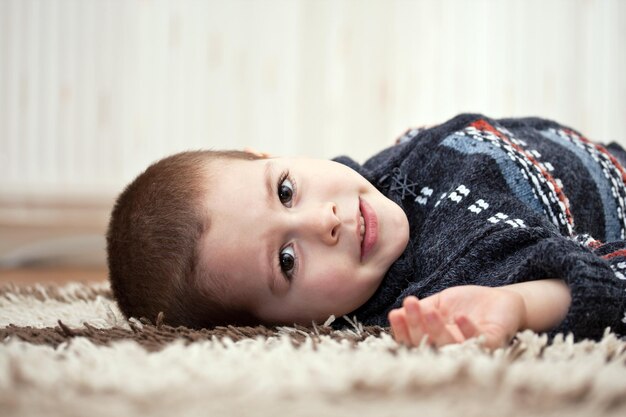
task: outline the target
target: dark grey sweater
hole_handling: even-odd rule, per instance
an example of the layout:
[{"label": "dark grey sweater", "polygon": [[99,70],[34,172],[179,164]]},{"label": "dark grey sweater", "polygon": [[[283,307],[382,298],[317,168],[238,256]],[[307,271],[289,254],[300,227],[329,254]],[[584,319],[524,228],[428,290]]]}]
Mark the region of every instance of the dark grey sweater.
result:
[{"label": "dark grey sweater", "polygon": [[[551,121],[535,118],[493,120],[481,115],[462,114],[436,127],[409,130],[392,146],[366,161],[362,166],[347,157],[334,159],[353,168],[404,209],[410,223],[410,240],[404,253],[390,268],[376,292],[366,303],[347,316],[356,316],[362,323],[389,326],[387,315],[392,308],[399,308],[407,295],[423,298],[452,286],[465,285],[501,286],[518,282],[547,278],[562,278],[570,288],[572,297],[571,306],[565,320],[548,334],[552,337],[559,332],[573,332],[576,340],[584,338],[600,339],[606,326],[621,335],[626,335],[626,266],[625,171],[618,159],[626,162],[626,152],[615,143],[604,147],[591,142],[578,132]],[[336,329],[349,324],[342,318],[332,323]]]}]

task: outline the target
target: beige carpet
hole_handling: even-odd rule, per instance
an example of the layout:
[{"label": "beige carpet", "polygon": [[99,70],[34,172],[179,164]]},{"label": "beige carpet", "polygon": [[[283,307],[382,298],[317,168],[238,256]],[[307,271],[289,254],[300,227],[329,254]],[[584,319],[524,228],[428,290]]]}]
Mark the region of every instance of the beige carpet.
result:
[{"label": "beige carpet", "polygon": [[352,330],[337,332],[327,326],[303,327],[227,327],[198,331],[124,319],[112,300],[107,284],[69,284],[61,287],[47,286],[20,288],[11,285],[0,288],[0,415],[5,416],[225,416],[229,415],[282,416],[475,416],[626,416],[626,343],[608,331],[602,341],[573,343],[571,338],[558,338],[548,346],[546,337],[529,332],[520,333],[509,347],[489,353],[473,341],[436,350],[427,347],[407,348],[395,344],[387,329],[356,324]]}]

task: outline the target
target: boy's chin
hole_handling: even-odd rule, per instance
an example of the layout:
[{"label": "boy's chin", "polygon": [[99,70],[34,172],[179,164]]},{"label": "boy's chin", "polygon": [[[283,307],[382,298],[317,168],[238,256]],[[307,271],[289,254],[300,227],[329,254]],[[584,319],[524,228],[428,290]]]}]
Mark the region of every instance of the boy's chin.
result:
[{"label": "boy's chin", "polygon": [[408,237],[409,222],[407,216],[403,209],[396,203],[392,200],[388,199],[390,203],[390,213],[391,221],[394,227],[401,232],[405,232],[407,239]]},{"label": "boy's chin", "polygon": [[408,218],[403,210],[396,204],[398,211],[396,214],[394,221],[394,237],[397,243],[397,249],[396,247],[394,262],[400,257],[406,248],[408,244],[409,240],[410,228]]},{"label": "boy's chin", "polygon": [[386,196],[383,195],[389,213],[390,213],[392,220],[396,225],[401,226],[405,225],[408,226],[408,219],[406,214],[400,205]]}]

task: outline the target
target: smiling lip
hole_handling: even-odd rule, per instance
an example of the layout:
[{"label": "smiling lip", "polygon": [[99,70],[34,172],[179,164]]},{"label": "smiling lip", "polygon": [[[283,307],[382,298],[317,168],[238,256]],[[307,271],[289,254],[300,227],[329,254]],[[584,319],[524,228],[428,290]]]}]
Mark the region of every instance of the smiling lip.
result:
[{"label": "smiling lip", "polygon": [[363,199],[359,198],[359,206],[360,212],[364,219],[365,225],[365,234],[362,242],[361,243],[361,256],[360,258],[361,262],[366,259],[377,241],[378,233],[378,220],[374,209]]}]

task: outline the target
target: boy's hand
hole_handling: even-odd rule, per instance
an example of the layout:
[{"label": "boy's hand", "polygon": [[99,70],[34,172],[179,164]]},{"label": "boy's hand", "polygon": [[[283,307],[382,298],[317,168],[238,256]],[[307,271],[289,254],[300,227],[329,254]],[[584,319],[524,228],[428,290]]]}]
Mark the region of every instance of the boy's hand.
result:
[{"label": "boy's hand", "polygon": [[394,338],[397,342],[411,346],[417,346],[425,336],[428,336],[427,343],[436,346],[462,342],[470,338],[484,335],[486,339],[484,345],[491,349],[503,346],[525,325],[526,309],[523,297],[517,292],[501,288],[468,285],[449,288],[420,301],[414,296],[405,297],[402,308],[391,310],[388,315]]},{"label": "boy's hand", "polygon": [[247,152],[255,155],[261,158],[271,158],[274,157],[270,154],[266,152],[261,152],[256,150],[256,149],[250,147],[246,147],[242,150],[245,152]]}]

